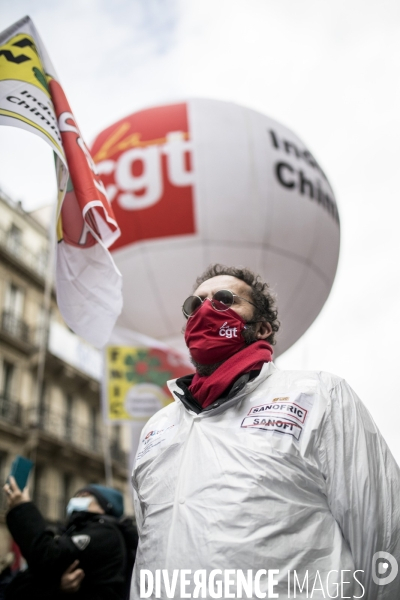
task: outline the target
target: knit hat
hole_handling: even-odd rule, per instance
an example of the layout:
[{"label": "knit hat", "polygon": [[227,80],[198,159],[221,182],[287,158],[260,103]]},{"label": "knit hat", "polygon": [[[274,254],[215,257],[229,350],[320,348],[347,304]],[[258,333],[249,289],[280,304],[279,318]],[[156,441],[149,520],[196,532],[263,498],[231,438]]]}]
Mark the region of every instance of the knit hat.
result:
[{"label": "knit hat", "polygon": [[106,514],[114,516],[118,518],[121,517],[124,511],[123,495],[118,490],[108,487],[96,484],[91,484],[79,490],[81,492],[88,492],[94,496],[99,504]]}]

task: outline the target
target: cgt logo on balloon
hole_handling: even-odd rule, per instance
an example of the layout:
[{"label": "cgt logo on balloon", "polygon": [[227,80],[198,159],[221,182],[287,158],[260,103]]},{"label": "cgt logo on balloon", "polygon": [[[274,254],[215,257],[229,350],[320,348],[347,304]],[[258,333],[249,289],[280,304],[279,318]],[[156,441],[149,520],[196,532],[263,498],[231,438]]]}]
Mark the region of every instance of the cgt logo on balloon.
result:
[{"label": "cgt logo on balloon", "polygon": [[[125,223],[121,236],[114,245],[113,250],[141,240],[195,233],[193,194],[192,142],[189,130],[186,104],[183,103],[140,111],[118,122],[101,133],[94,142],[92,153],[113,207],[117,222]],[[172,207],[176,218],[170,219]]]}]

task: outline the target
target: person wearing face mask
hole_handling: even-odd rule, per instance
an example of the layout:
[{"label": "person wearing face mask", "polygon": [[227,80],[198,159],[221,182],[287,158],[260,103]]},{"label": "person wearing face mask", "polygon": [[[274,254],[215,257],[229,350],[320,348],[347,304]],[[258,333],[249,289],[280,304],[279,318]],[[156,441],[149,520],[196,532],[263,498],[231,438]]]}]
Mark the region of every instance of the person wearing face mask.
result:
[{"label": "person wearing face mask", "polygon": [[77,492],[67,505],[67,519],[65,527],[56,534],[48,528],[40,512],[30,500],[27,488],[21,492],[12,476],[9,483],[4,486],[8,501],[7,526],[28,564],[28,569],[20,574],[10,583],[5,592],[5,599],[58,600],[70,595],[77,600],[121,600],[126,599],[130,581],[129,571],[132,567],[131,558],[124,534],[118,522],[123,513],[123,496],[118,490],[95,484],[88,485]]},{"label": "person wearing face mask", "polygon": [[[400,559],[400,514],[398,509],[400,470],[366,408],[343,379],[324,372],[279,371],[272,362],[273,347],[279,327],[275,302],[266,283],[248,269],[229,267],[213,265],[197,279],[194,293],[184,301],[185,338],[196,372],[167,383],[175,401],[154,415],[143,428],[132,474],[139,543],[131,590],[131,600],[147,597],[173,598],[190,597],[313,598],[342,597],[388,600],[400,599],[400,575],[395,568]],[[377,565],[382,558],[386,552],[387,566]],[[245,579],[249,595],[240,587]]]}]

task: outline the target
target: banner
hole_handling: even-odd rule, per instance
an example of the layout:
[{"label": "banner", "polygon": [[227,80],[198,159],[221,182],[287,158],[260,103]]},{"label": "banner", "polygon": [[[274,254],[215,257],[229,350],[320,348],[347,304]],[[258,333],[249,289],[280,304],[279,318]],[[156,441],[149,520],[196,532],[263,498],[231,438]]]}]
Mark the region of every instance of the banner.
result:
[{"label": "banner", "polygon": [[122,307],[121,276],[107,248],[115,242],[120,232],[104,188],[48,55],[30,17],[25,17],[0,34],[0,125],[16,126],[36,134],[48,143],[55,153],[58,188],[56,276],[57,301],[64,320],[71,329],[97,347],[102,347],[107,341]]},{"label": "banner", "polygon": [[126,422],[141,422],[142,426],[153,414],[168,404],[173,400],[166,384],[168,380],[177,378],[190,373],[194,370],[187,356],[149,337],[121,328],[115,328],[110,342],[104,350],[103,412],[105,422],[111,423]]}]

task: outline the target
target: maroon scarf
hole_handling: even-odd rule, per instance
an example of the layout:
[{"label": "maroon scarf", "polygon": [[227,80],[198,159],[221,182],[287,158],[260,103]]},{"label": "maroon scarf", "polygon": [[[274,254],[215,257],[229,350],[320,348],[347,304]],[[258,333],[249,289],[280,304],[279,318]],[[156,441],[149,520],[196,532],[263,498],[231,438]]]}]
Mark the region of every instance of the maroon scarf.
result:
[{"label": "maroon scarf", "polygon": [[195,374],[189,389],[192,394],[198,403],[204,408],[210,405],[222,395],[225,390],[229,387],[242,375],[256,369],[261,369],[264,363],[272,360],[273,349],[271,345],[263,339],[253,343],[236,353],[224,362],[214,373],[209,376],[199,376],[197,372]]}]

